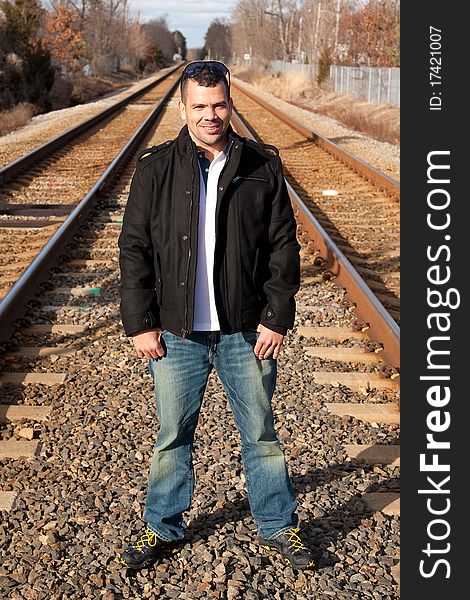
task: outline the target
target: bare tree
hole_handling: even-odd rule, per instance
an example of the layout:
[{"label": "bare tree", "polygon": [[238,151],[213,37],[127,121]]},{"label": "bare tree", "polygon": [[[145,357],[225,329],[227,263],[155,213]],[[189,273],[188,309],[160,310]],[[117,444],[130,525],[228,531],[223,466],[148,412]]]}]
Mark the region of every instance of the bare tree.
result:
[{"label": "bare tree", "polygon": [[86,34],[89,52],[89,58],[94,72],[105,72],[113,70],[119,70],[124,49],[123,44],[124,31],[126,26],[127,12],[127,0],[90,0],[86,18],[87,22]]},{"label": "bare tree", "polygon": [[330,54],[333,58],[337,53],[339,46],[339,34],[342,11],[347,0],[303,0],[300,10],[302,23],[301,38],[299,44],[305,54],[305,61],[314,64],[318,64],[320,55]]},{"label": "bare tree", "polygon": [[365,64],[377,66],[397,66],[399,62],[399,0],[319,0],[303,0],[301,7],[302,24],[302,42],[308,57],[308,61],[316,64],[326,48],[330,53],[332,60],[337,64]]},{"label": "bare tree", "polygon": [[256,57],[257,63],[283,57],[283,48],[278,34],[279,26],[277,18],[271,14],[272,10],[272,0],[239,0],[234,9],[232,17],[232,50],[235,58],[239,58],[246,54]]},{"label": "bare tree", "polygon": [[137,20],[129,17],[128,0],[48,0],[52,10],[54,5],[65,7],[68,12],[74,11],[82,24],[86,57],[93,73],[104,73],[119,70],[124,63],[137,66],[141,60],[145,58],[147,50],[147,43],[144,32]]},{"label": "bare tree", "polygon": [[178,44],[179,38],[177,37],[169,30],[166,18],[162,16],[163,17],[146,22],[144,26],[146,32],[151,42],[151,44],[154,50],[154,59],[156,64],[160,66],[172,63],[174,54],[178,52]]},{"label": "bare tree", "polygon": [[145,26],[138,21],[135,20],[128,23],[125,32],[126,39],[125,40],[126,58],[127,64],[128,64],[141,72],[143,72],[150,61],[152,50],[152,46],[150,38],[145,29]]},{"label": "bare tree", "polygon": [[266,14],[273,16],[277,20],[280,44],[283,51],[283,60],[291,60],[294,46],[294,36],[298,26],[297,2],[293,0],[272,0],[270,9],[265,10]]}]

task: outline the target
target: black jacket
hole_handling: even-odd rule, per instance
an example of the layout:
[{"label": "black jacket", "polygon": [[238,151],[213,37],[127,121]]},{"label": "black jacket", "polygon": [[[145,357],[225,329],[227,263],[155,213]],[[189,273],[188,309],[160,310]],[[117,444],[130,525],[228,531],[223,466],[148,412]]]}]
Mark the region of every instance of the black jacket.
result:
[{"label": "black jacket", "polygon": [[[296,238],[296,224],[283,176],[281,162],[276,149],[238,136],[230,127],[228,156],[220,176],[216,212],[216,242],[214,268],[215,297],[221,332],[233,333],[262,324],[281,333],[293,327],[295,311],[294,297],[300,285],[299,245]],[[186,336],[192,331],[193,323],[196,266],[198,241],[199,173],[197,150],[185,125],[176,139],[146,151],[137,162],[119,240],[121,276],[121,315],[126,334],[131,335],[150,328],[160,327],[178,335]]]}]

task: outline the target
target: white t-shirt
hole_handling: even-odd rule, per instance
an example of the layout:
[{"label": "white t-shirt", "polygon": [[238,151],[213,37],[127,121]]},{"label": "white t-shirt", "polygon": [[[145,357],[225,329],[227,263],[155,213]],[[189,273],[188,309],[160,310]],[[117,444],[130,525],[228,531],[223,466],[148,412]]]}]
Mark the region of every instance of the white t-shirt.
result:
[{"label": "white t-shirt", "polygon": [[207,190],[201,170],[200,175],[199,215],[198,228],[198,249],[195,292],[194,318],[193,331],[218,331],[220,328],[215,301],[213,273],[214,269],[215,235],[215,217],[217,198],[218,180],[226,160],[226,152],[222,151],[209,165],[207,175]]}]

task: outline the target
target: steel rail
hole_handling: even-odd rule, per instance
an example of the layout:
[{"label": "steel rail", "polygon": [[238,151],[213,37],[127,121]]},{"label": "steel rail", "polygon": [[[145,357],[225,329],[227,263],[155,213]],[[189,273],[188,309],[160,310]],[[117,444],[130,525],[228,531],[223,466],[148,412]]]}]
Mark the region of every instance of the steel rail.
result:
[{"label": "steel rail", "polygon": [[37,255],[29,266],[0,302],[0,343],[8,340],[15,328],[14,322],[23,316],[27,309],[27,302],[30,301],[38,287],[47,277],[49,270],[57,263],[67,244],[94,205],[100,193],[112,180],[142,142],[150,129],[177,88],[179,81],[179,76],[170,89],[155,107],[145,120],[135,131],[125,145],[112,161],[103,174]]},{"label": "steel rail", "polygon": [[[286,182],[290,198],[293,203],[297,221],[315,245],[324,261],[324,268],[328,275],[332,279],[346,291],[346,298],[355,304],[355,316],[369,325],[368,335],[380,343],[383,347],[381,355],[388,364],[395,368],[400,368],[400,330],[398,325],[339,248],[330,237],[288,182]],[[254,134],[248,126],[234,110],[232,120],[234,126],[240,134],[252,139],[256,139]]]},{"label": "steel rail", "polygon": [[79,135],[87,131],[108,117],[117,112],[128,104],[135,100],[163,81],[183,65],[179,64],[166,73],[132,94],[83,122],[67,130],[15,160],[0,168],[0,184],[4,183],[18,174],[23,172],[34,164],[46,157],[56,150],[75,138]]},{"label": "steel rail", "polygon": [[240,90],[268,111],[297,131],[302,135],[313,142],[344,163],[371,181],[391,195],[394,199],[398,200],[400,195],[400,183],[385,174],[320,134],[309,128],[299,121],[291,117],[267,102],[250,91],[238,81],[232,81],[233,87]]}]

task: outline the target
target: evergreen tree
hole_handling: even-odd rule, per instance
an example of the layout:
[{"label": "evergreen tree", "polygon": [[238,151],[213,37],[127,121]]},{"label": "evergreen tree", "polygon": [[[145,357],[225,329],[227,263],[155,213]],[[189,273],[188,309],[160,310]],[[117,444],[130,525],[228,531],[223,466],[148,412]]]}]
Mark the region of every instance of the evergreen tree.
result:
[{"label": "evergreen tree", "polygon": [[38,0],[3,0],[0,5],[3,16],[0,26],[0,108],[8,108],[22,101],[34,103],[42,110],[47,110],[49,106],[48,93],[54,83],[54,71],[51,65],[50,52],[42,45],[39,35],[40,26],[44,11]]}]

